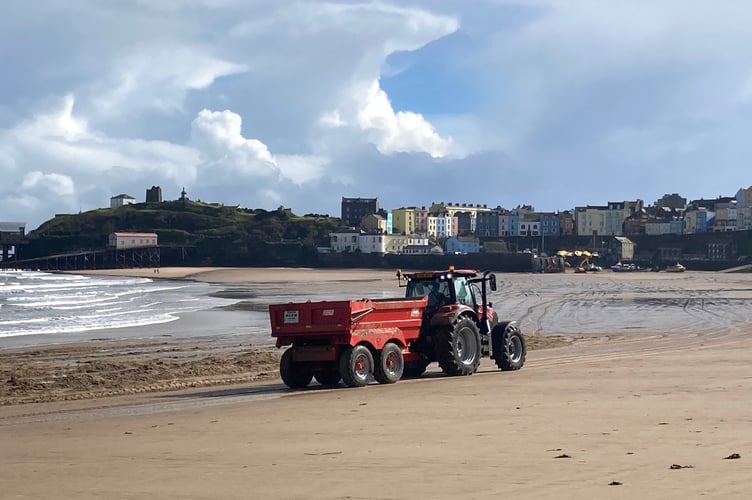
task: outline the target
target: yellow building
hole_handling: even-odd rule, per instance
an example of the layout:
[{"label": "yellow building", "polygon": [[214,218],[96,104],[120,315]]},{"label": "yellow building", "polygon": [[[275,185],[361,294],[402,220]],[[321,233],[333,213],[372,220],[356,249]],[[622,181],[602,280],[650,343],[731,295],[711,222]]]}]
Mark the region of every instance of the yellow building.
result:
[{"label": "yellow building", "polygon": [[416,234],[416,213],[417,207],[401,207],[392,211],[392,234]]}]

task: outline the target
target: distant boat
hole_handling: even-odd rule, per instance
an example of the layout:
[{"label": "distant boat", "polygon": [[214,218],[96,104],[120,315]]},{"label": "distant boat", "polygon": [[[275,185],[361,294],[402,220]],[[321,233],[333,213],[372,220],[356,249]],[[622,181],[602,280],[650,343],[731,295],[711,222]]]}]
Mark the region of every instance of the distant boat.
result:
[{"label": "distant boat", "polygon": [[669,266],[666,268],[666,272],[683,272],[687,269],[683,265],[677,262],[675,265]]},{"label": "distant boat", "polygon": [[634,271],[637,269],[635,265],[636,264],[618,262],[618,263],[612,266],[611,265],[611,270],[615,272],[627,272]]}]

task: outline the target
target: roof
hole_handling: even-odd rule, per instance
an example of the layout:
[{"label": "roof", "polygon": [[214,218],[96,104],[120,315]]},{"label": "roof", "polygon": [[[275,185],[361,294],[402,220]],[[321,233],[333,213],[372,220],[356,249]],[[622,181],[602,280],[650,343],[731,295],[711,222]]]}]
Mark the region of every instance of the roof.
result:
[{"label": "roof", "polygon": [[19,232],[19,228],[24,227],[26,223],[18,222],[0,222],[0,231],[5,232],[11,232],[15,233]]},{"label": "roof", "polygon": [[110,199],[134,199],[135,201],[135,198],[127,194],[119,194],[121,195],[114,196]]},{"label": "roof", "polygon": [[469,269],[456,269],[454,270],[448,269],[444,270],[426,271],[421,272],[405,273],[401,273],[412,279],[430,278],[431,279],[446,275],[449,273],[459,276],[464,276],[473,277],[478,275],[480,273],[478,271]]},{"label": "roof", "polygon": [[146,237],[158,237],[157,233],[146,233],[126,232],[115,232],[111,234],[117,237],[137,237],[141,238]]}]

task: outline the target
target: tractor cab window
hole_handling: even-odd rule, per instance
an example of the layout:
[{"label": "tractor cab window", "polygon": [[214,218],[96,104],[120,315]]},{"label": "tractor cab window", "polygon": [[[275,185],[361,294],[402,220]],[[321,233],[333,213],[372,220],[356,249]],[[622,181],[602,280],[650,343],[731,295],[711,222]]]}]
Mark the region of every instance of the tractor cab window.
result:
[{"label": "tractor cab window", "polygon": [[406,292],[406,297],[421,297],[428,296],[428,306],[435,306],[444,303],[451,303],[451,293],[448,281],[431,279],[432,280],[411,280],[408,285]]},{"label": "tractor cab window", "polygon": [[467,305],[474,306],[473,294],[472,289],[470,285],[466,279],[456,279],[454,282],[455,289],[455,293],[458,303]]}]

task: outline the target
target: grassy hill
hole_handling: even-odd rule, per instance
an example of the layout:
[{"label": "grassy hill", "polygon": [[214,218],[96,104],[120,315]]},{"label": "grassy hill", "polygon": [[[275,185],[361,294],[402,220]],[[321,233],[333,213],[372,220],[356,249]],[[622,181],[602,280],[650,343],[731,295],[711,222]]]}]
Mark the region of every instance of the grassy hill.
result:
[{"label": "grassy hill", "polygon": [[343,228],[340,219],[318,214],[296,215],[284,207],[271,211],[260,209],[248,209],[190,201],[170,201],[159,203],[145,203],[128,205],[114,209],[99,209],[77,214],[56,216],[29,234],[30,243],[24,252],[26,258],[57,254],[87,249],[104,248],[111,232],[157,232],[160,245],[191,247],[190,255],[193,263],[220,265],[239,265],[272,264],[279,260],[286,261],[304,260],[318,246],[328,246],[329,233]]}]

